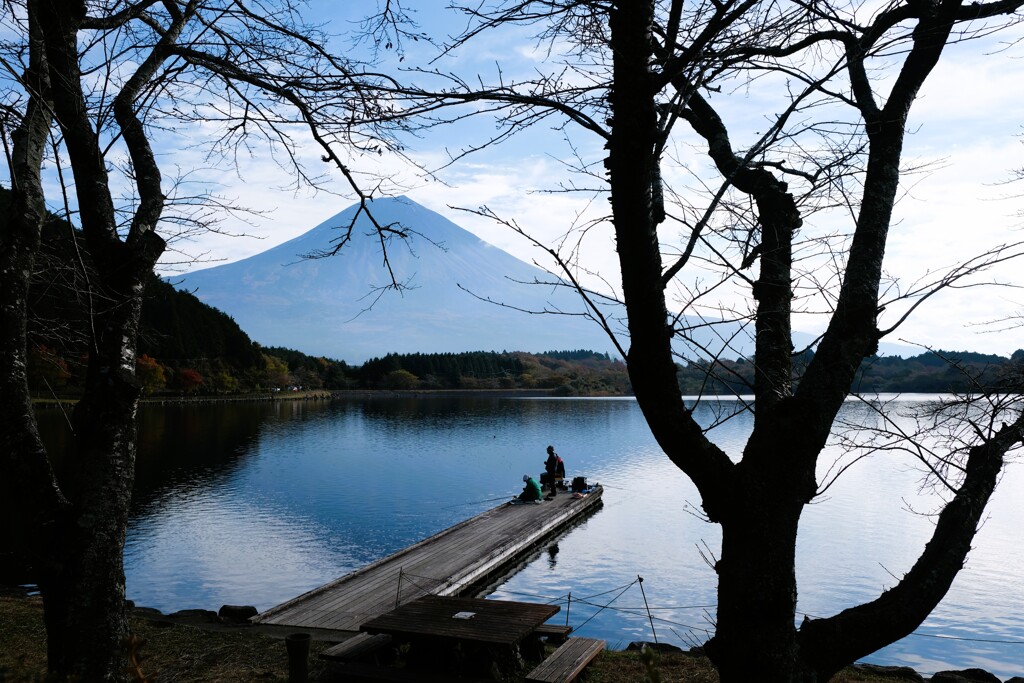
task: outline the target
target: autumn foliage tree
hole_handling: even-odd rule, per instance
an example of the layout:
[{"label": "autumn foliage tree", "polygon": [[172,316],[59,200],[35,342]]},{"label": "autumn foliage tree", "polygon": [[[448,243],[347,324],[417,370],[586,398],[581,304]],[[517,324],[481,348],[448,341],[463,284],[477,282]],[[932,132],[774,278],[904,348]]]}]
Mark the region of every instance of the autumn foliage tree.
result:
[{"label": "autumn foliage tree", "polygon": [[174,373],[173,380],[173,387],[184,395],[192,394],[199,390],[205,383],[203,376],[197,371],[191,368],[181,368]]},{"label": "autumn foliage tree", "polygon": [[155,359],[143,354],[136,359],[136,374],[142,386],[143,393],[148,396],[164,388],[167,381],[165,371],[162,365]]}]

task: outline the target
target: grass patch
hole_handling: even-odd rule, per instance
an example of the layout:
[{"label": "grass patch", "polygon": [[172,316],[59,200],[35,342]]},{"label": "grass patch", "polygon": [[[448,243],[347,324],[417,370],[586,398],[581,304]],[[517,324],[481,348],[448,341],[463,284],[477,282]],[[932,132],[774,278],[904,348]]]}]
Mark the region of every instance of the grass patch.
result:
[{"label": "grass patch", "polygon": [[[288,664],[284,640],[268,637],[245,627],[230,630],[214,631],[142,618],[132,617],[130,622],[133,633],[146,642],[140,649],[142,672],[157,683],[196,682],[246,683],[253,681],[288,681]],[[42,619],[42,602],[35,598],[0,598],[0,683],[44,681],[46,672],[46,642]],[[317,680],[325,666],[316,654],[329,645],[313,641],[309,663],[311,680]]]}]

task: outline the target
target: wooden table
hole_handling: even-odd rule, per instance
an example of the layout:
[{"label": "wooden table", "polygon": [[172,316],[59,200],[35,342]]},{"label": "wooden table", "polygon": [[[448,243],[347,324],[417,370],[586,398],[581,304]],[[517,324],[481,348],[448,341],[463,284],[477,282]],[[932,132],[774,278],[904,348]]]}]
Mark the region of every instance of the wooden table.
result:
[{"label": "wooden table", "polygon": [[410,663],[430,669],[455,668],[465,669],[475,673],[505,673],[510,667],[521,668],[523,660],[518,647],[542,624],[561,609],[557,605],[426,595],[402,605],[363,624],[359,630],[373,634],[387,633],[395,640],[410,643]]}]

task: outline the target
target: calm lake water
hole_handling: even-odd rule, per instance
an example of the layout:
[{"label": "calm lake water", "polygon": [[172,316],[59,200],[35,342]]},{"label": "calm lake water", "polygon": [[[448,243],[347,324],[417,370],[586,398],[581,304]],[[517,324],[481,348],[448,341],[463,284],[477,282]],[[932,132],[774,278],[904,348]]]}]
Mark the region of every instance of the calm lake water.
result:
[{"label": "calm lake water", "polygon": [[[573,624],[581,635],[604,638],[612,648],[623,648],[632,640],[657,640],[687,647],[705,640],[715,612],[715,575],[704,559],[717,553],[719,529],[699,519],[696,490],[657,448],[633,399],[538,399],[440,398],[147,406],[141,411],[138,479],[126,553],[127,595],[138,603],[167,612],[196,607],[216,609],[223,604],[252,604],[262,611],[493,506],[520,490],[522,473],[540,473],[549,442],[566,461],[569,477],[582,475],[605,486],[604,507],[493,590],[492,597],[559,602],[563,610],[553,620]],[[855,465],[803,516],[798,554],[799,610],[819,617],[875,597],[910,567],[930,533],[931,521],[919,512],[932,510],[935,500],[919,489],[920,474],[910,461],[893,454],[875,455]],[[948,668],[982,667],[1003,678],[1024,674],[1024,551],[1020,541],[1024,520],[1024,471],[1011,464],[1001,483],[967,564],[943,604],[914,635],[867,658],[871,663],[908,665],[925,674]],[[731,453],[738,453],[751,425],[741,416],[712,431],[713,439]],[[55,449],[68,439],[59,412],[47,410],[40,415],[45,438]],[[864,407],[848,403],[843,415],[854,422],[871,419]],[[709,424],[715,406],[704,402],[694,414]]]}]

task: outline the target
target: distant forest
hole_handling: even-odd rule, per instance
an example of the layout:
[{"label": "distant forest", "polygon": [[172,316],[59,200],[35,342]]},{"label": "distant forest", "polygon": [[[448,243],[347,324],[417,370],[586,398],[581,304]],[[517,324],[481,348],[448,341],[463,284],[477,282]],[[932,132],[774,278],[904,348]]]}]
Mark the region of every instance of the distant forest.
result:
[{"label": "distant forest", "polygon": [[[966,351],[931,351],[909,358],[872,356],[864,361],[851,390],[858,393],[968,393],[982,388],[989,390],[1019,384],[1024,358],[1024,350],[1016,350],[1010,358]],[[680,387],[684,394],[750,394],[754,376],[754,364],[746,359],[727,360],[721,359],[712,363],[694,362],[680,367],[678,375]],[[802,370],[814,355],[808,350],[794,361],[794,382],[798,382]]]},{"label": "distant forest", "polygon": [[550,351],[539,354],[520,352],[484,352],[425,354],[393,354],[370,360],[354,372],[361,388],[416,389],[544,389],[559,395],[627,395],[631,393],[625,364],[604,354],[586,350]]},{"label": "distant forest", "polygon": [[[541,352],[484,352],[389,354],[357,366],[280,347],[260,347],[229,316],[154,276],[147,285],[137,361],[137,375],[147,395],[192,396],[303,390],[540,390],[565,396],[630,395],[631,389],[625,364],[605,354],[582,349]],[[49,261],[33,282],[30,295],[29,368],[31,386],[38,396],[74,396],[82,384],[87,348],[87,310],[105,304],[101,296],[86,294],[85,277],[91,277],[88,252],[80,234],[66,222],[53,219],[44,228],[42,258]],[[912,358],[872,357],[863,366],[853,389],[862,393],[907,392],[935,393],[966,392],[980,386],[999,387],[1011,367],[1024,365],[1024,350],[1017,350],[1010,358],[969,352],[926,352]],[[712,362],[691,362],[678,365],[679,386],[684,394],[750,394],[754,373],[753,363],[745,358]],[[794,382],[811,355],[808,351],[794,362]],[[6,215],[8,192],[0,187],[0,216]]]}]

